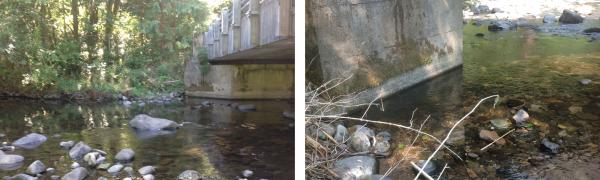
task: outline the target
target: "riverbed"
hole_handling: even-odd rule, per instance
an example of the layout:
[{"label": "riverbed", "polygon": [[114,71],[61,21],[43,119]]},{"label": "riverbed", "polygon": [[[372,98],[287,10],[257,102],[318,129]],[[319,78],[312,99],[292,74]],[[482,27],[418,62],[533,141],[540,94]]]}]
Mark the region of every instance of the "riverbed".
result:
[{"label": "riverbed", "polygon": [[[281,179],[293,179],[294,158],[293,121],[282,116],[283,111],[293,111],[293,105],[289,100],[265,101],[232,101],[188,98],[183,101],[174,101],[170,103],[136,103],[125,107],[121,102],[107,103],[78,103],[54,101],[44,101],[17,99],[8,99],[0,100],[0,131],[3,135],[2,142],[10,143],[23,136],[33,132],[45,135],[49,140],[33,150],[17,149],[6,154],[17,154],[25,157],[24,165],[15,170],[0,170],[0,177],[24,173],[30,163],[36,160],[42,161],[45,165],[57,169],[53,174],[61,176],[70,171],[70,166],[74,161],[69,158],[68,152],[59,146],[59,142],[68,140],[84,142],[93,148],[108,152],[107,162],[114,163],[115,154],[125,148],[131,148],[136,153],[133,162],[129,164],[135,171],[144,166],[151,165],[156,167],[155,179],[174,179],[184,170],[196,170],[203,176],[213,179],[235,179],[242,176],[243,170],[249,170],[253,172],[252,178]],[[137,114],[147,114],[154,117],[169,119],[181,124],[183,126],[173,133],[158,136],[137,133],[127,124]],[[256,104],[256,111],[243,112],[231,106],[235,104]],[[113,177],[105,171],[88,168],[90,174],[88,178],[95,179],[100,176]],[[116,177],[121,178],[127,177],[127,173],[122,172]],[[209,102],[209,106],[197,106]]]}]

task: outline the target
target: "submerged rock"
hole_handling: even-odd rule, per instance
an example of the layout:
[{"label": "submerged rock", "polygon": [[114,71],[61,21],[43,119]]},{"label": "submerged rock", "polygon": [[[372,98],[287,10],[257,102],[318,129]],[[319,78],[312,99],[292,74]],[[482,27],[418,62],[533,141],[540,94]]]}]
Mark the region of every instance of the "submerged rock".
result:
[{"label": "submerged rock", "polygon": [[[480,138],[489,142],[492,142],[500,137],[498,135],[495,131],[481,130],[480,130],[479,135]],[[502,145],[506,144],[506,141],[503,139],[499,139],[501,140],[496,141],[497,144]]]},{"label": "submerged rock", "polygon": [[347,140],[349,139],[349,134],[347,128],[340,124],[339,123],[336,127],[335,136],[334,134],[334,139],[339,143],[343,143]]},{"label": "submerged rock", "polygon": [[519,110],[512,118],[516,121],[514,122],[521,123],[527,121],[529,118],[529,114],[525,111],[521,109],[522,110]]},{"label": "submerged rock", "polygon": [[115,160],[123,162],[128,162],[132,160],[133,160],[135,153],[132,149],[128,148],[124,149],[123,149],[116,154],[115,159]]},{"label": "submerged rock", "polygon": [[490,120],[490,121],[494,128],[501,129],[505,129],[509,128],[512,124],[510,121],[510,120],[504,118],[500,118],[498,119],[494,119]]},{"label": "submerged rock", "polygon": [[129,123],[130,127],[131,127],[138,130],[150,130],[154,131],[165,130],[173,130],[178,129],[179,125],[173,121],[165,119],[157,118],[152,117],[144,114],[142,114],[135,116]]},{"label": "submerged rock", "polygon": [[575,24],[582,23],[584,19],[583,18],[583,17],[576,12],[575,11],[567,10],[563,10],[563,12],[559,19],[559,22],[567,24]]},{"label": "submerged rock", "polygon": [[43,172],[46,170],[46,167],[41,161],[37,160],[33,162],[33,163],[28,166],[27,171],[26,169],[27,174],[32,175],[34,176]]},{"label": "submerged rock", "polygon": [[371,143],[369,138],[365,133],[358,131],[351,135],[349,142],[352,149],[357,152],[368,152],[371,146]]},{"label": "submerged rock", "polygon": [[349,179],[357,179],[360,177],[371,175],[376,171],[376,161],[373,157],[369,156],[353,156],[338,160],[334,163],[333,170],[339,177],[338,178],[346,180]]},{"label": "submerged rock", "polygon": [[35,133],[31,133],[19,139],[12,143],[12,145],[18,147],[28,149],[32,149],[37,147],[43,143],[47,140],[47,137],[43,135]]},{"label": "submerged rock", "polygon": [[202,177],[200,177],[200,173],[194,170],[187,170],[178,175],[177,180],[198,180]]},{"label": "submerged rock", "polygon": [[64,175],[61,179],[62,180],[81,180],[85,179],[88,175],[88,171],[84,168],[83,167],[79,167],[75,169],[74,169],[70,172]]},{"label": "submerged rock", "polygon": [[70,149],[69,154],[70,158],[73,159],[78,160],[82,158],[83,158],[84,155],[88,153],[92,150],[92,148],[88,146],[88,145],[81,141],[74,146]]},{"label": "submerged rock", "polygon": [[155,167],[153,166],[145,166],[141,168],[137,171],[142,175],[144,175],[153,173],[155,171]]},{"label": "submerged rock", "polygon": [[17,169],[23,165],[24,157],[19,155],[15,155],[3,154],[5,155],[0,155],[0,169],[5,170],[13,170]]},{"label": "submerged rock", "polygon": [[559,145],[550,141],[546,138],[544,138],[541,143],[541,147],[543,151],[548,152],[553,154],[557,154],[559,151]]}]

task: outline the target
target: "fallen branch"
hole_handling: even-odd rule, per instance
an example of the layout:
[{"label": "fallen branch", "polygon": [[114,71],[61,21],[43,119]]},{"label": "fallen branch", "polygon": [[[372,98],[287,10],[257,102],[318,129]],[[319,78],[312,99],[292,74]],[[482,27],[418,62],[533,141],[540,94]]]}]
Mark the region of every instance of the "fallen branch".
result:
[{"label": "fallen branch", "polygon": [[[415,163],[411,161],[410,164],[419,171],[419,175],[418,173],[417,178],[421,175],[422,175],[428,179],[430,180],[434,180],[435,179],[430,176],[430,175],[423,171],[423,169],[415,164]],[[425,167],[424,165],[423,168]]]}]

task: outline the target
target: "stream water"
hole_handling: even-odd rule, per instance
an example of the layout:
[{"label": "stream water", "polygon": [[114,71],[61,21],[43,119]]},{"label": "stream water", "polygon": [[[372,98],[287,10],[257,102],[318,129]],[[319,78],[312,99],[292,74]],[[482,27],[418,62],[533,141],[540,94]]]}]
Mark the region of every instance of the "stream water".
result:
[{"label": "stream water", "polygon": [[[59,146],[59,142],[67,140],[83,141],[93,148],[100,149],[108,153],[108,162],[112,162],[116,153],[123,148],[132,148],[135,152],[135,159],[130,166],[135,170],[147,165],[156,166],[157,170],[153,175],[158,179],[173,179],[186,170],[197,170],[201,175],[218,179],[236,179],[246,169],[254,172],[253,178],[280,179],[293,179],[294,160],[293,155],[294,148],[292,120],[282,117],[283,110],[292,110],[290,101],[244,101],[236,103],[256,104],[257,112],[242,112],[229,106],[233,102],[220,100],[209,100],[215,105],[198,109],[192,107],[208,100],[187,98],[184,102],[177,102],[169,104],[148,104],[144,106],[136,106],[126,107],[118,103],[100,104],[82,104],[6,99],[0,101],[0,133],[4,134],[2,142],[11,142],[29,133],[34,132],[46,135],[49,139],[40,146],[32,150],[18,149],[8,154],[18,154],[25,157],[24,165],[16,170],[0,170],[0,177],[24,173],[28,165],[35,160],[41,160],[46,166],[56,168],[55,174],[60,176],[70,171],[71,160],[66,151]],[[179,123],[186,122],[175,133],[153,137],[135,133],[127,124],[134,116],[142,113],[155,117],[170,119]],[[92,180],[100,176],[111,177],[107,172],[88,168]],[[127,173],[121,172],[118,177],[124,178]]]},{"label": "stream water", "polygon": [[[480,99],[497,93],[501,97],[498,105],[494,109],[493,98],[482,105],[458,127],[452,138],[454,142],[448,143],[464,160],[456,158],[444,151],[434,158],[438,171],[447,163],[452,168],[445,171],[443,179],[536,179],[545,177],[551,179],[595,179],[600,177],[600,156],[599,152],[600,135],[600,42],[588,42],[586,38],[564,37],[540,33],[532,29],[522,28],[515,31],[489,32],[485,26],[464,25],[464,63],[462,67],[447,73],[383,100],[383,108],[372,108],[365,118],[409,125],[412,112],[416,109],[413,126],[418,128],[426,117],[430,116],[423,129],[443,140],[451,126],[475,106]],[[438,144],[428,138],[420,138],[410,152],[412,158],[402,154],[415,135],[389,126],[371,124],[375,129],[391,131],[393,135],[392,156],[379,159],[379,173],[383,174],[402,158],[405,162],[390,175],[394,179],[403,179],[407,177],[414,177],[415,173],[407,162],[427,158]],[[495,144],[484,150],[479,150],[491,142],[479,138],[480,129],[495,131],[501,136],[511,129],[516,130],[506,136],[504,145]],[[531,117],[527,123],[517,126],[511,118],[517,109],[525,109]],[[541,146],[541,142],[544,137],[560,146],[558,154],[546,153]],[[489,121],[493,119],[507,119],[511,127],[502,130],[494,127]],[[593,80],[590,84],[582,85],[579,81],[583,79]],[[483,37],[474,36],[477,33],[484,33]],[[467,152],[471,157],[465,156]]]}]

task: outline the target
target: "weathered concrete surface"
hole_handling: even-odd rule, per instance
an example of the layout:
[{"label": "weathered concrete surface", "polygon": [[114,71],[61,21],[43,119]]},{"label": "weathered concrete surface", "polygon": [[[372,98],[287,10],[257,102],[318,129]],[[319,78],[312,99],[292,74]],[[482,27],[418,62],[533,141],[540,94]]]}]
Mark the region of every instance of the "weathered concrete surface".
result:
[{"label": "weathered concrete surface", "polygon": [[[385,0],[381,1],[367,0],[347,0],[343,1],[327,0],[309,0],[307,4],[307,61],[310,76],[319,76],[306,78],[312,83],[317,84],[336,78],[351,77],[348,81],[334,89],[335,93],[342,94],[365,91],[358,101],[364,102],[369,101],[378,96],[386,96],[416,84],[462,64],[462,12],[463,0],[407,0],[401,1]],[[310,61],[313,57],[318,57],[317,61]]]},{"label": "weathered concrete surface", "polygon": [[294,70],[293,65],[279,64],[264,64],[242,65],[214,65],[202,67],[192,61],[186,64],[186,68],[184,80],[185,84],[186,95],[191,96],[214,98],[233,99],[286,99],[293,98]]}]

